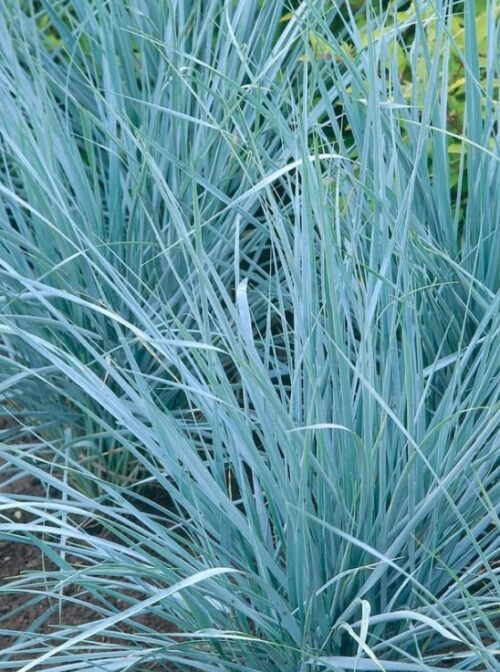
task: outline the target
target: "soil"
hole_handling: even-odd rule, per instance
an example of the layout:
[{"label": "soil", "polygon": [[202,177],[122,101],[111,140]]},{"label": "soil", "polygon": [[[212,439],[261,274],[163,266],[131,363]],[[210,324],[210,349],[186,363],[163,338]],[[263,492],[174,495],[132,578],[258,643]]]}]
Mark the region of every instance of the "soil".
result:
[{"label": "soil", "polygon": [[[38,618],[51,607],[48,600],[41,600],[35,605],[25,606],[30,599],[29,595],[0,593],[0,662],[8,660],[3,657],[2,652],[16,641],[16,637],[30,630]],[[0,542],[0,587],[28,573],[42,570],[51,571],[56,567],[34,546],[17,542]],[[46,634],[54,633],[62,626],[81,625],[95,620],[95,612],[81,604],[67,603],[63,607],[61,613],[57,611],[35,629],[38,632]],[[0,474],[0,494],[3,490],[11,495],[23,495],[43,497],[45,493],[42,485],[37,479],[30,476],[20,479],[3,489]],[[137,620],[159,632],[171,632],[173,628],[163,620],[148,614]],[[25,513],[20,510],[14,510],[7,516],[3,513],[3,520],[7,517],[14,522],[28,522]],[[152,666],[146,669],[167,671],[165,667]],[[79,596],[79,601],[90,602],[90,598]],[[116,608],[124,605],[117,599],[115,603]],[[129,627],[124,626],[122,630],[132,632]],[[1,631],[12,633],[9,637]],[[15,658],[11,656],[7,659],[12,662]],[[106,637],[102,636],[101,641],[106,641]]]},{"label": "soil", "polygon": [[[44,557],[36,547],[18,542],[0,542],[0,585],[4,585],[13,579],[34,571],[54,569],[54,565]],[[0,629],[23,633],[30,629],[31,625],[46,611],[49,606],[46,601],[41,601],[37,604],[26,609],[22,608],[31,596],[20,594],[0,594]],[[65,606],[61,620],[65,625],[80,625],[92,619],[92,611],[80,605],[70,604]],[[33,496],[43,496],[44,492],[42,487],[38,480],[31,477],[25,477],[8,486],[9,494],[21,494]],[[47,620],[39,630],[47,634],[58,625],[59,617],[54,617]],[[16,641],[14,636],[8,637],[0,634],[0,652]],[[26,522],[26,516],[19,510],[14,510],[9,518],[15,522]]]}]

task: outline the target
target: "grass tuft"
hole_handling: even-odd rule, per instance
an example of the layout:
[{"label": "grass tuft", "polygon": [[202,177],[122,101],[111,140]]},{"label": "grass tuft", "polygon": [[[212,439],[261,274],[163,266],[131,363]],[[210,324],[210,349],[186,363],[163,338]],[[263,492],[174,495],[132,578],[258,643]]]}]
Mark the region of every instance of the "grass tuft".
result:
[{"label": "grass tuft", "polygon": [[[491,0],[337,3],[200,0],[106,2],[102,0],[3,0],[0,17],[0,405],[8,427],[0,434],[0,542],[31,543],[45,556],[47,567],[0,586],[0,600],[26,593],[26,610],[44,604],[43,614],[23,633],[8,633],[0,619],[0,634],[16,635],[0,655],[0,670],[137,672],[156,669],[251,672],[500,670],[500,639],[499,246],[498,2]],[[10,484],[25,474],[41,481],[46,497],[8,494]],[[90,617],[79,626],[64,621],[70,605],[86,606]],[[25,523],[9,518],[14,509],[23,513]]]}]

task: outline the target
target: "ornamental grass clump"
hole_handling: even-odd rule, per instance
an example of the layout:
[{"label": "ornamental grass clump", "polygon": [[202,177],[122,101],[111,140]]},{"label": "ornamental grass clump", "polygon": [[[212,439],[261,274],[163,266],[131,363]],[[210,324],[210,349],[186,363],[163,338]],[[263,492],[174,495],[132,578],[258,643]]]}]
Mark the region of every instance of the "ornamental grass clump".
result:
[{"label": "ornamental grass clump", "polygon": [[[16,577],[0,588],[0,600],[22,592],[25,612],[39,614],[25,631],[14,633],[0,620],[0,635],[12,635],[0,658],[0,670],[101,671],[189,670],[251,672],[500,670],[500,641],[499,248],[498,4],[493,0],[336,3],[314,0],[302,3],[217,0],[138,1],[70,0],[4,1],[0,10],[0,400],[5,420],[1,448],[0,540],[33,545],[44,555],[45,569]],[[9,494],[9,484],[26,475],[40,479],[46,496]],[[64,620],[71,605],[85,606],[88,616],[77,626]],[[464,101],[459,130],[453,97],[457,86]],[[479,10],[487,16],[486,38],[479,40]],[[25,522],[8,517],[16,508]]]}]

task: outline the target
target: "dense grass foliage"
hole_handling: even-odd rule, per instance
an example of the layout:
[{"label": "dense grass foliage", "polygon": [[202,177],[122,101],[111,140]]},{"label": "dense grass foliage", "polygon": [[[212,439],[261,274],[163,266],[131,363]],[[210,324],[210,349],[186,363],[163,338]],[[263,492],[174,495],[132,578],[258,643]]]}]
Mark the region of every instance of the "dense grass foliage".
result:
[{"label": "dense grass foliage", "polygon": [[[482,26],[474,0],[352,3],[218,0],[40,0],[4,0],[0,10],[0,403],[11,428],[3,430],[0,474],[5,487],[27,473],[41,480],[47,497],[0,495],[0,539],[37,545],[52,564],[0,588],[0,597],[22,590],[48,608],[0,657],[0,670],[102,671],[189,670],[251,672],[500,670],[500,578],[499,311],[498,2],[481,3]],[[94,616],[80,626],[64,626],[64,603],[90,604]],[[457,118],[452,91],[459,70],[463,108]],[[60,628],[48,633],[42,622],[60,613]],[[24,524],[5,517],[13,508],[24,510]]]}]

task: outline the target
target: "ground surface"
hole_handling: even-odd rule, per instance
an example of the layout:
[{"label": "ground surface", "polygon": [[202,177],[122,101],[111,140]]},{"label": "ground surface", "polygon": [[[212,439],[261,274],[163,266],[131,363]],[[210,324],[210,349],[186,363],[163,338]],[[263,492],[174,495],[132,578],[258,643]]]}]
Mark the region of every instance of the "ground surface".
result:
[{"label": "ground surface", "polygon": [[[24,594],[0,593],[0,661],[2,661],[2,651],[15,642],[16,636],[29,633],[33,625],[50,607],[48,600],[41,601],[37,604],[28,608],[22,608],[31,597]],[[54,566],[35,547],[15,542],[0,542],[0,586],[4,586],[13,579],[34,571],[54,569]],[[80,625],[95,620],[95,611],[78,604],[67,603],[60,614],[58,610],[36,629],[44,634],[55,633],[61,626]],[[0,492],[5,491],[12,495],[44,496],[44,489],[38,480],[29,476],[9,484],[8,488],[3,487],[0,478]],[[140,622],[161,633],[170,629],[164,620],[150,614],[140,618]],[[26,522],[26,515],[20,510],[14,510],[8,515],[12,521],[21,523]],[[17,635],[7,636],[1,631],[11,631]],[[130,632],[130,628],[122,628]],[[150,667],[151,670],[160,668]]]}]

